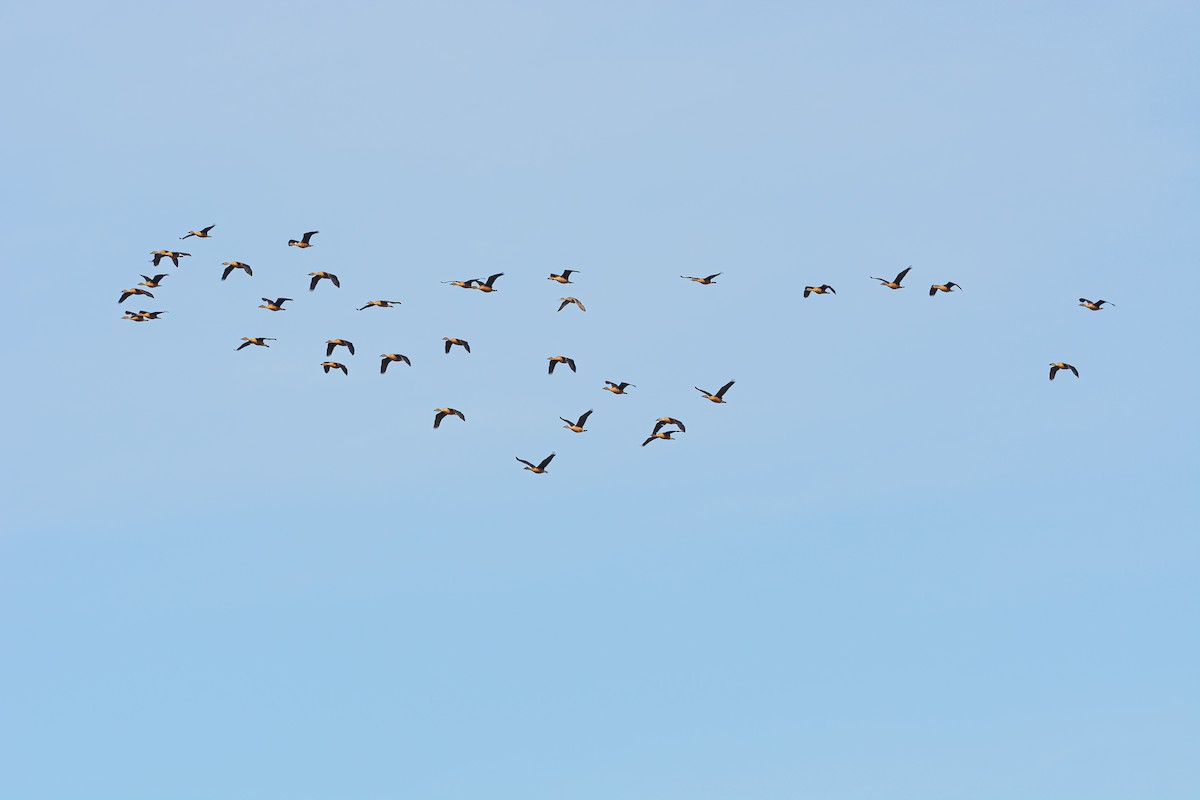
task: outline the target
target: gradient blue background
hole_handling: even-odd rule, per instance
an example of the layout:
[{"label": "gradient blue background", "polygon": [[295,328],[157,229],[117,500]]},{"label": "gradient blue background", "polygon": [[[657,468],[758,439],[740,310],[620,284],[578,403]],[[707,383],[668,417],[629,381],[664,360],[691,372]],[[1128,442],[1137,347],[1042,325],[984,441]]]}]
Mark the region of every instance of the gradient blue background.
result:
[{"label": "gradient blue background", "polygon": [[[1196,798],[1200,786],[1195,310],[1200,122],[1197,6],[1187,3],[766,3],[140,4],[9,4],[0,14],[6,124],[0,130],[8,356],[0,582],[0,795],[17,798]],[[171,273],[154,300],[127,306],[170,311],[159,323],[122,322],[117,294],[156,270]],[[349,376],[322,374],[323,341],[355,340]],[[677,442],[637,446],[663,414],[689,424]],[[492,296],[439,284],[504,271]],[[909,265],[909,288],[893,293],[866,279]],[[151,271],[148,251],[182,246],[193,258]],[[532,477],[514,461],[555,451],[550,475]],[[727,406],[707,404],[691,387],[713,388],[736,378]],[[307,292],[307,271],[336,271],[344,286]],[[580,372],[545,376],[546,356],[572,354]],[[433,408],[450,404],[468,415],[432,431]],[[475,353],[441,355],[441,336],[469,338]],[[379,376],[377,354],[396,350],[414,359]],[[295,297],[283,315],[256,309],[262,295]],[[597,409],[582,437],[559,427],[589,407]],[[1047,363],[1062,359],[1083,373],[1047,382]],[[235,258],[256,269],[220,282],[220,262]],[[839,295],[800,300],[801,286],[824,281]],[[605,378],[639,385],[627,398],[600,392]],[[566,266],[583,270],[573,288],[544,280]],[[965,292],[928,299],[927,285],[949,279]],[[398,310],[353,310],[381,296],[404,301]],[[254,335],[279,337],[270,350],[233,348]],[[308,252],[284,244],[311,228],[321,232]],[[1097,314],[1076,307],[1079,295],[1117,303]],[[719,284],[702,288],[677,277],[719,271]],[[553,312],[568,292],[590,309]],[[212,240],[175,238],[216,222]]]}]

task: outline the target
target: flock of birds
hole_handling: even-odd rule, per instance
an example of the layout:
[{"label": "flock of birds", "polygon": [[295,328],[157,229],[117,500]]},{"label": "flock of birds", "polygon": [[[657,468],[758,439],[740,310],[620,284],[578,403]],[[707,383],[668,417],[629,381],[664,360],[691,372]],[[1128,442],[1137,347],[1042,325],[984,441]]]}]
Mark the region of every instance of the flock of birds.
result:
[{"label": "flock of birds", "polygon": [[[670,416],[657,419],[650,434],[642,443],[643,447],[656,440],[672,441],[675,434],[687,432],[683,422]],[[150,290],[159,288],[169,273],[142,275],[143,281],[121,292],[118,304],[134,296],[154,298]],[[505,274],[501,272],[486,277],[442,282],[456,287],[490,293],[497,291],[495,282]],[[165,249],[151,251],[153,267],[158,267],[163,260],[169,260],[178,269],[181,258],[190,257],[190,253]],[[310,291],[315,291],[323,279],[337,288],[341,288],[340,277],[328,271],[308,272]],[[717,404],[726,404],[725,396],[736,381],[730,380],[714,392],[695,387],[705,399]],[[252,278],[254,272],[250,265],[239,261],[222,262],[221,281],[227,280],[236,269]],[[167,311],[125,311],[123,319],[142,323],[157,320]],[[589,409],[575,420],[560,417],[566,429],[574,433],[586,433],[585,423],[594,410]],[[901,289],[911,267],[906,267],[891,280],[873,276],[868,276],[890,290]],[[397,353],[383,353],[381,357],[380,373],[385,375],[390,364],[400,362],[411,367],[412,363],[408,356]],[[355,343],[342,339],[326,340],[325,358],[331,359],[337,347],[344,347],[351,356],[355,355]],[[445,418],[453,416],[465,422],[466,418],[462,411],[449,407],[435,408],[434,429],[438,429]],[[536,464],[518,457],[517,461],[534,474],[544,474],[556,454],[552,453]],[[548,357],[548,373],[553,376],[556,366],[563,365],[576,373],[576,362],[567,355]],[[295,301],[289,297],[264,298],[260,308],[273,312],[286,311],[285,303]],[[307,231],[298,239],[288,239],[288,246],[304,249],[313,247],[312,239],[319,231]],[[470,342],[454,337],[443,337],[445,354],[449,354],[453,347],[460,347],[467,353],[471,353]],[[930,285],[929,296],[963,290],[955,281]],[[605,381],[604,390],[616,395],[627,395],[627,389],[637,387],[627,382]],[[268,347],[272,337],[245,336],[237,351],[251,346]],[[1050,364],[1049,379],[1053,381],[1059,370],[1069,370],[1077,379],[1080,373],[1075,366],[1061,361]],[[368,301],[359,311],[375,308],[388,309],[402,304],[397,300],[378,299]],[[803,296],[837,294],[832,285],[804,286]],[[570,277],[581,270],[565,269],[560,273],[552,273],[547,278],[559,284],[574,284]],[[1080,297],[1079,306],[1091,311],[1100,311],[1104,305],[1115,305],[1105,300],[1091,300]],[[211,232],[216,226],[210,225],[197,231],[191,230],[180,240],[213,238]],[[701,285],[714,285],[721,272],[703,276],[679,276]],[[320,365],[326,374],[336,369],[349,376],[348,366],[337,361],[325,360]],[[560,297],[559,313],[572,304],[585,313],[587,307],[576,297]]]}]

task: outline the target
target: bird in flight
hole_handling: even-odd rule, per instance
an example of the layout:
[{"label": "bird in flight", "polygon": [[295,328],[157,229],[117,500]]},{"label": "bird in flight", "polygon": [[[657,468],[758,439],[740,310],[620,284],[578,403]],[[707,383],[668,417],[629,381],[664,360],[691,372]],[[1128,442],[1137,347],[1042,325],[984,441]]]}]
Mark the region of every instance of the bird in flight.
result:
[{"label": "bird in flight", "polygon": [[705,277],[685,276],[679,276],[691,281],[696,282],[702,285],[710,285],[716,283],[715,278],[723,273],[719,272]]},{"label": "bird in flight", "polygon": [[657,418],[652,434],[653,433],[658,433],[667,424],[678,426],[680,432],[686,432],[686,428],[684,424],[677,419],[671,417]]},{"label": "bird in flight", "polygon": [[230,262],[222,262],[223,266],[227,267],[223,271],[221,278],[221,280],[226,280],[235,269],[241,269],[249,276],[253,275],[252,269],[249,265],[239,261],[232,261]]},{"label": "bird in flight", "polygon": [[442,421],[446,416],[451,415],[457,416],[461,420],[465,422],[465,417],[462,412],[452,408],[447,407],[434,409],[436,413],[433,428],[438,429]]},{"label": "bird in flight", "polygon": [[694,387],[703,394],[705,398],[715,403],[723,403],[727,402],[723,398],[727,390],[736,382],[731,380],[723,386],[714,394],[712,394],[698,387]]},{"label": "bird in flight", "polygon": [[157,267],[163,258],[169,258],[175,267],[179,267],[179,258],[184,257],[190,257],[190,253],[174,251],[163,249],[164,250],[152,251],[151,254],[153,256],[152,265]]},{"label": "bird in flight", "polygon": [[471,279],[464,281],[443,281],[442,283],[462,288],[471,289],[475,288],[474,284],[477,279]]},{"label": "bird in flight", "polygon": [[283,307],[283,303],[293,300],[290,298],[279,297],[273,301],[269,298],[263,297],[264,304],[260,304],[259,308],[265,308],[271,311],[280,311],[287,310]]},{"label": "bird in flight", "polygon": [[557,364],[564,363],[570,368],[572,372],[576,372],[576,365],[574,360],[565,356],[560,355],[558,356],[549,357],[549,367],[548,374],[552,375]]},{"label": "bird in flight", "polygon": [[558,309],[559,313],[566,307],[572,304],[576,305],[581,311],[586,312],[586,309],[582,303],[575,297],[566,297],[564,298],[560,298],[561,303]]},{"label": "bird in flight", "polygon": [[152,298],[155,296],[150,292],[137,287],[133,287],[123,291],[120,296],[118,303],[123,303],[128,297],[136,295],[145,296]]},{"label": "bird in flight", "polygon": [[1078,370],[1073,366],[1064,362],[1056,362],[1050,364],[1049,379],[1054,380],[1056,374],[1059,370],[1064,369],[1068,370],[1078,378],[1079,374]]},{"label": "bird in flight", "polygon": [[204,238],[211,238],[210,232],[216,225],[210,225],[198,231],[189,231],[187,235],[178,238],[181,240],[191,237]]},{"label": "bird in flight", "polygon": [[312,279],[310,283],[310,291],[314,291],[320,280],[325,279],[329,280],[336,288],[340,288],[340,282],[337,275],[322,271],[310,272],[309,275]]},{"label": "bird in flight", "polygon": [[602,387],[603,390],[612,392],[613,394],[620,395],[628,394],[625,390],[628,387],[636,388],[636,386],[630,383],[624,382],[618,384],[614,382],[605,380],[606,386]]},{"label": "bird in flight", "polygon": [[481,279],[473,279],[473,282],[478,285],[469,288],[474,288],[486,293],[490,293],[496,290],[493,285],[496,279],[504,275],[504,273],[497,273],[488,277],[486,281],[482,281]]},{"label": "bird in flight", "polygon": [[532,472],[535,474],[542,474],[546,473],[548,464],[552,461],[556,454],[552,453],[535,466],[533,463],[517,457],[516,460],[526,465],[524,469]]},{"label": "bird in flight", "polygon": [[962,287],[953,282],[948,282],[944,284],[935,284],[930,287],[929,296],[932,297],[936,295],[939,291],[942,292],[948,293],[957,288],[960,292]]},{"label": "bird in flight", "polygon": [[158,274],[152,277],[144,275],[140,275],[144,280],[137,285],[144,286],[151,289],[160,287],[161,280],[168,276],[165,274]]},{"label": "bird in flight", "polygon": [[1108,301],[1100,300],[1094,302],[1085,298],[1079,298],[1079,305],[1093,311],[1101,310],[1101,307],[1106,304],[1115,307],[1115,305]]},{"label": "bird in flight", "polygon": [[561,284],[567,284],[572,283],[569,276],[574,273],[580,272],[580,270],[570,269],[566,269],[560,274],[551,274],[548,278],[549,280],[553,280]]},{"label": "bird in flight", "polygon": [[327,348],[327,357],[330,357],[337,346],[343,346],[347,348],[352,356],[355,354],[355,350],[353,342],[341,339],[326,340]]},{"label": "bird in flight", "polygon": [[382,361],[380,370],[381,374],[385,374],[389,363],[396,361],[401,361],[411,367],[411,361],[406,355],[392,353],[390,354],[381,354]]},{"label": "bird in flight", "polygon": [[471,353],[469,342],[465,340],[463,340],[453,337],[442,337],[445,342],[445,352],[447,355],[450,351],[452,346],[458,345],[463,347],[467,353]]},{"label": "bird in flight", "polygon": [[882,285],[894,290],[896,289],[903,288],[900,284],[912,267],[910,266],[900,271],[894,280],[890,281],[881,278],[870,276],[872,279],[880,281]]},{"label": "bird in flight", "polygon": [[803,292],[803,297],[807,298],[809,295],[813,293],[821,295],[828,293],[836,295],[836,292],[833,287],[827,284],[823,284],[820,286],[815,287],[811,286],[805,286]]},{"label": "bird in flight", "polygon": [[235,349],[239,351],[251,345],[254,345],[264,347],[270,347],[265,343],[268,341],[273,341],[277,339],[266,337],[241,337],[245,342]]},{"label": "bird in flight", "polygon": [[683,432],[682,430],[667,430],[669,431],[660,432],[656,431],[642,443],[643,447],[656,439],[667,441],[675,441],[671,438],[673,434]]},{"label": "bird in flight", "polygon": [[302,248],[307,248],[314,246],[311,242],[311,237],[320,232],[316,231],[310,231],[303,234],[301,240],[290,239],[287,245]]},{"label": "bird in flight", "polygon": [[123,318],[131,321],[142,322],[157,320],[161,314],[168,313],[165,311],[157,311],[151,312],[140,310],[138,312],[126,311]]},{"label": "bird in flight", "polygon": [[346,375],[348,375],[348,370],[346,366],[340,363],[331,361],[324,361],[321,365],[327,375],[331,369],[340,369]]},{"label": "bird in flight", "polygon": [[394,305],[400,305],[401,301],[389,300],[373,300],[358,309],[359,311],[364,310],[370,307],[390,308]]},{"label": "bird in flight", "polygon": [[563,427],[574,432],[579,433],[585,432],[584,426],[588,418],[594,411],[590,409],[579,417],[577,421],[573,422],[569,419],[560,417],[563,422],[566,423]]}]

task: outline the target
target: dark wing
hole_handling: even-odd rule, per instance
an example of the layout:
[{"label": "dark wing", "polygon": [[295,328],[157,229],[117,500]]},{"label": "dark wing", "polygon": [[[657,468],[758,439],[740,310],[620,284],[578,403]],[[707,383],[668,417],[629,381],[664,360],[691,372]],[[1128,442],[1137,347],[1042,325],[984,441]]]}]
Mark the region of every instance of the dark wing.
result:
[{"label": "dark wing", "polygon": [[195,235],[194,233],[189,232],[189,234],[188,234],[183,237],[179,237],[181,241],[182,240],[186,240],[185,239]]},{"label": "dark wing", "polygon": [[726,384],[720,388],[716,394],[717,398],[722,398],[726,392],[735,382],[731,380]]},{"label": "dark wing", "polygon": [[504,275],[504,273],[497,273],[489,276],[485,284],[490,287],[491,287],[496,279]]},{"label": "dark wing", "polygon": [[1067,365],[1068,369],[1073,373],[1075,377],[1079,377],[1079,373],[1077,369],[1073,366],[1071,365]]},{"label": "dark wing", "polygon": [[822,288],[827,290],[831,293],[836,295],[836,292],[833,287],[830,286],[826,284],[822,286]]},{"label": "dark wing", "polygon": [[227,266],[222,273],[221,280],[226,280],[230,274],[236,267],[231,266]]},{"label": "dark wing", "polygon": [[538,469],[544,470],[547,466],[554,458],[556,454],[553,453],[548,456],[538,465]]},{"label": "dark wing", "polygon": [[445,353],[447,354],[449,353],[453,343],[447,340],[445,343]]},{"label": "dark wing", "polygon": [[960,290],[961,292],[962,287],[959,285],[953,282],[949,282],[946,284],[947,288],[956,288]]},{"label": "dark wing", "polygon": [[686,428],[682,422],[676,419],[672,418],[671,422],[679,428],[680,432],[686,432]]},{"label": "dark wing", "polygon": [[152,262],[153,266],[157,267],[162,259],[163,258],[162,254],[156,253],[153,256]]},{"label": "dark wing", "polygon": [[812,290],[812,287],[805,287],[805,288],[803,292],[803,297],[805,298],[809,297]]},{"label": "dark wing", "polygon": [[384,357],[381,362],[381,368],[380,370],[381,374],[385,374],[387,369],[390,359]]},{"label": "dark wing", "polygon": [[552,359],[549,359],[549,363],[548,374],[552,375],[555,368],[558,362]]},{"label": "dark wing", "polygon": [[244,270],[248,276],[253,276],[252,268],[248,265],[243,265]]},{"label": "dark wing", "polygon": [[619,384],[618,388],[623,391],[626,387],[630,387],[635,385],[625,382],[623,382]]},{"label": "dark wing", "polygon": [[252,342],[248,341],[241,343],[241,345],[237,348],[235,349],[240,350],[252,344]]},{"label": "dark wing", "polygon": [[573,359],[568,358],[566,362],[569,367],[573,373],[577,371],[576,369],[576,365]]},{"label": "dark wing", "polygon": [[563,300],[558,309],[561,312],[570,302],[569,300]]},{"label": "dark wing", "polygon": [[901,283],[912,267],[910,266],[904,269],[898,274],[893,282],[898,284]]},{"label": "dark wing", "polygon": [[336,346],[333,342],[328,342],[326,352],[327,358],[331,356]]},{"label": "dark wing", "polygon": [[576,300],[575,299],[575,304],[578,306],[581,311],[586,312],[586,307],[580,301]]},{"label": "dark wing", "polygon": [[670,423],[660,420],[656,422],[656,423],[652,431],[652,435],[658,433],[665,425]]},{"label": "dark wing", "polygon": [[400,355],[400,360],[404,362],[407,365],[411,367],[411,363],[410,359],[406,356],[402,355]]},{"label": "dark wing", "polygon": [[565,418],[560,417],[558,418],[569,425],[576,425],[579,423],[572,422],[572,421]]},{"label": "dark wing", "polygon": [[643,442],[642,445],[643,447],[650,443],[652,441],[657,437],[652,435]]},{"label": "dark wing", "polygon": [[292,298],[288,298],[282,297],[276,300],[276,305],[281,305],[285,302],[292,301]]},{"label": "dark wing", "polygon": [[938,290],[937,285],[931,285],[929,292],[929,296],[931,297],[935,296]]},{"label": "dark wing", "polygon": [[340,281],[336,275],[330,274],[329,278],[333,284],[336,288],[340,288]]},{"label": "dark wing", "polygon": [[535,465],[530,462],[525,460],[518,457],[515,459],[531,468],[535,468]]},{"label": "dark wing", "polygon": [[576,423],[579,427],[583,427],[585,424],[587,419],[593,412],[593,410],[589,410],[582,415]]},{"label": "dark wing", "polygon": [[433,428],[438,429],[442,421],[446,414],[445,412],[438,412],[435,417]]},{"label": "dark wing", "polygon": [[346,341],[346,345],[351,355],[355,355],[355,348],[353,343]]},{"label": "dark wing", "polygon": [[330,370],[330,366],[327,364],[323,364],[322,366],[325,373],[328,374]]},{"label": "dark wing", "polygon": [[698,391],[705,395],[706,396],[712,396],[705,390],[701,389],[698,387],[693,387]]},{"label": "dark wing", "polygon": [[211,225],[201,229],[200,233],[203,234],[207,235],[209,231],[211,231],[215,226],[216,225]]},{"label": "dark wing", "polygon": [[1049,373],[1049,380],[1054,380],[1056,374],[1059,368],[1059,367],[1055,366],[1051,366]]},{"label": "dark wing", "polygon": [[344,374],[348,376],[348,369],[345,365],[339,364],[340,369],[342,370]]},{"label": "dark wing", "polygon": [[707,281],[711,281],[712,280],[716,277],[722,274],[721,272],[706,276],[705,280]]},{"label": "dark wing", "polygon": [[1086,298],[1080,297],[1082,298],[1079,298],[1078,302],[1083,303],[1089,303],[1090,301]]},{"label": "dark wing", "polygon": [[613,387],[617,387],[617,384],[611,381],[607,380],[606,379],[605,383]]},{"label": "dark wing", "polygon": [[318,276],[314,276],[310,282],[310,291],[314,291],[321,278]]},{"label": "dark wing", "polygon": [[561,277],[565,278],[569,278],[571,274],[580,271],[578,270],[570,269],[566,269],[561,273]]},{"label": "dark wing", "polygon": [[302,242],[306,244],[310,243],[311,236],[318,234],[318,231],[311,231],[303,234],[302,238]]},{"label": "dark wing", "polygon": [[170,256],[171,261],[172,261],[174,266],[177,267],[179,266],[178,253]]},{"label": "dark wing", "polygon": [[466,352],[470,353],[471,351],[469,343],[469,342],[465,341],[465,340],[461,342]]},{"label": "dark wing", "polygon": [[133,295],[133,292],[123,291],[117,303],[122,303],[129,297]]},{"label": "dark wing", "polygon": [[357,310],[361,310],[360,311],[370,307],[370,303],[367,304]]},{"label": "dark wing", "polygon": [[453,413],[458,416],[461,420],[465,422],[465,415],[460,411],[456,410],[452,410],[452,414]]}]

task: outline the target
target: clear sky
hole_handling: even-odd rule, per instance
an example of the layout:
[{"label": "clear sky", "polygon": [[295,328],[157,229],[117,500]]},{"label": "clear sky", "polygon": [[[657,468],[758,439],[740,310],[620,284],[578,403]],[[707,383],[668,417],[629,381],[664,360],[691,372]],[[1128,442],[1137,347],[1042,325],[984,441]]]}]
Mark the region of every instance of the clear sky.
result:
[{"label": "clear sky", "polygon": [[[728,798],[1196,798],[1200,736],[1195,288],[1200,175],[1200,11],[1191,3],[401,3],[180,4],[8,3],[0,13],[2,254],[8,301],[0,588],[0,796],[18,798],[445,798],[645,800]],[[170,274],[154,299],[125,305],[170,312],[153,324],[123,322],[117,295],[154,271]],[[349,377],[320,371],[327,338],[354,340]],[[657,416],[686,422],[678,441],[639,446]],[[440,284],[504,271],[492,296]],[[868,279],[912,264],[907,288],[893,292]],[[147,263],[159,247],[192,252],[179,269]],[[513,456],[534,460],[558,452],[547,476],[524,472]],[[545,375],[548,355],[575,357],[580,371]],[[312,270],[337,272],[343,287],[306,288]],[[257,309],[262,295],[295,297],[283,314]],[[447,404],[467,414],[432,430],[433,408]],[[441,353],[443,335],[470,339],[474,353]],[[276,336],[271,348],[234,351],[242,336]],[[237,259],[256,270],[220,281],[220,262]],[[802,286],[828,282],[838,295],[800,299]],[[604,379],[637,384],[626,398],[601,392]],[[567,266],[582,270],[571,288],[545,280]],[[1048,363],[1062,359],[1081,371],[1047,381]],[[964,291],[929,299],[927,286],[950,279]],[[723,406],[698,396],[736,378]],[[183,232],[216,223],[213,239],[178,241]],[[1077,307],[1081,295],[1117,304],[1096,314]],[[379,376],[380,352],[413,358]],[[594,407],[584,435],[560,424]],[[400,309],[354,310],[376,298],[401,299]],[[300,251],[285,242],[315,228],[314,249]],[[568,292],[589,309],[554,312]],[[678,278],[722,271],[714,287]]]}]

